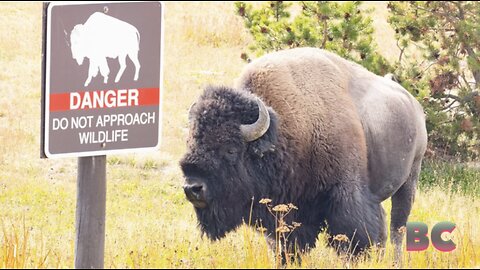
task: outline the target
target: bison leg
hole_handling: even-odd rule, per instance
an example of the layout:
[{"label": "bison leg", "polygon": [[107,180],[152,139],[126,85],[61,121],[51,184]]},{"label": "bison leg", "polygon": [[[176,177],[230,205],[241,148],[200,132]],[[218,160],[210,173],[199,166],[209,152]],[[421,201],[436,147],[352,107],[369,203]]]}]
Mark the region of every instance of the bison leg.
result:
[{"label": "bison leg", "polygon": [[106,58],[104,58],[100,60],[99,63],[100,74],[102,75],[104,79],[104,80],[105,85],[108,81],[108,76],[110,71],[108,65]]},{"label": "bison leg", "polygon": [[391,241],[395,247],[395,251],[394,255],[396,264],[401,264],[402,244],[405,230],[404,229],[410,213],[414,199],[418,177],[420,172],[421,162],[421,158],[419,159],[415,159],[408,179],[392,197],[391,222],[390,231],[391,229]]},{"label": "bison leg", "polygon": [[126,68],[126,55],[120,55],[118,56],[120,67],[120,68],[117,74],[115,79],[115,83],[119,83],[118,82],[123,74]]},{"label": "bison leg", "polygon": [[92,79],[93,78],[97,76],[99,68],[98,65],[97,61],[93,60],[95,59],[90,59],[88,75],[88,77],[84,84],[85,87],[88,86]]},{"label": "bison leg", "polygon": [[329,244],[335,248],[340,253],[357,254],[374,245],[382,247],[386,240],[386,229],[384,211],[380,203],[374,199],[367,189],[361,191],[360,190],[347,192],[343,191],[336,194],[330,203],[330,210],[327,214],[327,232],[329,235]]},{"label": "bison leg", "polygon": [[129,58],[131,59],[134,64],[135,68],[135,71],[134,80],[137,81],[139,76],[140,64],[138,58],[138,51],[134,51],[129,54]]}]

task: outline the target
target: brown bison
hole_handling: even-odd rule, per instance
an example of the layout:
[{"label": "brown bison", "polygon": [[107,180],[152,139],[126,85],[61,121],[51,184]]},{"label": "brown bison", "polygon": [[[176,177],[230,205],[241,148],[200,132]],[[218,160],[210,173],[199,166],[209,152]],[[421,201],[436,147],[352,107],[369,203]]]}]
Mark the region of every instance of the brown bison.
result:
[{"label": "brown bison", "polygon": [[406,224],[413,201],[422,160],[427,143],[424,113],[418,102],[400,85],[386,78],[380,77],[353,63],[323,50],[311,48],[300,48],[277,52],[261,57],[246,66],[235,88],[223,87],[208,87],[190,111],[190,133],[188,141],[188,151],[180,162],[186,181],[184,189],[187,198],[194,206],[201,230],[211,239],[220,239],[248,219],[259,220],[267,230],[267,235],[275,236],[275,223],[264,206],[257,203],[262,198],[270,198],[273,205],[280,203],[292,203],[299,208],[287,217],[302,224],[288,239],[304,251],[314,246],[319,232],[325,228],[330,236],[345,234],[351,243],[338,242],[331,238],[331,245],[355,253],[375,244],[383,245],[386,240],[386,228],[382,201],[392,197],[391,224],[391,240],[396,246],[396,255],[400,254],[403,236],[400,228]]}]

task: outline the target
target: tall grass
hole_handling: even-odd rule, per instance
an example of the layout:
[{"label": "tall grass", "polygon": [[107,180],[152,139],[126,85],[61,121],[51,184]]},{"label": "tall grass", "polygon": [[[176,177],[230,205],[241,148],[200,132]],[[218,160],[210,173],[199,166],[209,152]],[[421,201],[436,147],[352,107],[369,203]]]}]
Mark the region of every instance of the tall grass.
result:
[{"label": "tall grass", "polygon": [[32,243],[31,244],[32,238],[24,221],[20,228],[17,228],[18,224],[11,224],[8,230],[5,223],[1,222],[2,236],[0,240],[0,268],[43,268],[47,267],[47,258],[49,258],[50,253],[44,245],[43,239],[40,236],[39,246]]}]

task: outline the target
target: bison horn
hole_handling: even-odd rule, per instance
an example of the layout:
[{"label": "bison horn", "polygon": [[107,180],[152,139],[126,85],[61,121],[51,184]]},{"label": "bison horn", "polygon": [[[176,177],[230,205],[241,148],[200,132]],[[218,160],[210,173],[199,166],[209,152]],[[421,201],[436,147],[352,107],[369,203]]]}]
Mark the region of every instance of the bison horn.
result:
[{"label": "bison horn", "polygon": [[243,136],[246,141],[249,142],[256,140],[265,134],[269,127],[270,123],[270,116],[267,108],[263,102],[259,98],[255,98],[259,109],[259,116],[255,123],[247,125],[240,125],[240,129]]},{"label": "bison horn", "polygon": [[196,102],[193,102],[190,107],[188,113],[188,119],[190,122],[193,118],[193,114],[192,110],[196,104]]}]

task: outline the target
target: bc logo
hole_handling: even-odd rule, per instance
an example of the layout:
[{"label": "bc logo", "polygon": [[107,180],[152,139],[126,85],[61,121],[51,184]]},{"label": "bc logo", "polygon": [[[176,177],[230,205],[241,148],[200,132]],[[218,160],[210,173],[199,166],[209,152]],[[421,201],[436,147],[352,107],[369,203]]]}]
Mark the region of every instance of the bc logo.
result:
[{"label": "bc logo", "polygon": [[[407,227],[406,238],[406,245],[407,251],[422,251],[427,249],[429,245],[428,230],[428,226],[421,222],[407,222],[406,229]],[[440,222],[433,227],[431,233],[431,241],[434,247],[438,250],[444,252],[449,252],[455,250],[456,246],[452,240],[443,240],[441,236],[445,233],[452,233],[456,227],[454,223],[450,222]]]}]

